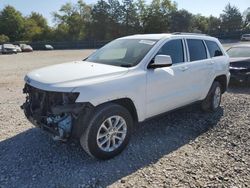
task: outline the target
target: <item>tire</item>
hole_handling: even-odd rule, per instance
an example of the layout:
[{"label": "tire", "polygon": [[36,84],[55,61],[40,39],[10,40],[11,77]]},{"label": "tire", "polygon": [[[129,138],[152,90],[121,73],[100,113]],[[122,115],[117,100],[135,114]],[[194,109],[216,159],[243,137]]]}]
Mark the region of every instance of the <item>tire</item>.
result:
[{"label": "tire", "polygon": [[203,111],[208,112],[213,112],[217,110],[219,108],[221,100],[222,92],[221,88],[222,88],[220,83],[216,81],[214,81],[206,97],[202,102],[201,107]]},{"label": "tire", "polygon": [[[86,129],[80,139],[80,142],[83,149],[91,156],[98,159],[104,160],[112,158],[122,152],[127,145],[129,141],[131,135],[131,131],[133,124],[133,120],[131,115],[127,109],[119,105],[111,103],[99,106],[95,109],[93,115],[88,124]],[[112,126],[109,125],[113,125],[115,127],[122,127],[116,131],[115,128],[111,130]]]}]

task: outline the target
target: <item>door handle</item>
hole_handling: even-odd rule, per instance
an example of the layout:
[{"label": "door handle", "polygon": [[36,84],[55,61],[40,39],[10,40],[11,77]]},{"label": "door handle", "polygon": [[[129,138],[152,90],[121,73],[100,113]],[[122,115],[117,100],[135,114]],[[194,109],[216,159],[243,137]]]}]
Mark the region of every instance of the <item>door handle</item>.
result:
[{"label": "door handle", "polygon": [[182,66],[184,67],[180,67],[181,72],[182,71],[184,71],[188,70],[188,67],[187,66]]}]

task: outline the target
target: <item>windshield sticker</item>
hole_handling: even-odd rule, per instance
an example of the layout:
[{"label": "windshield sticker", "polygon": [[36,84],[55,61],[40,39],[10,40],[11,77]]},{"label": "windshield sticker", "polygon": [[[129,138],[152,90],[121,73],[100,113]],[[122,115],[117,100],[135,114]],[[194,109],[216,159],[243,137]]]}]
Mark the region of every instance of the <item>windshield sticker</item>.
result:
[{"label": "windshield sticker", "polygon": [[150,45],[154,45],[156,41],[146,40],[140,40],[139,43],[141,43]]}]

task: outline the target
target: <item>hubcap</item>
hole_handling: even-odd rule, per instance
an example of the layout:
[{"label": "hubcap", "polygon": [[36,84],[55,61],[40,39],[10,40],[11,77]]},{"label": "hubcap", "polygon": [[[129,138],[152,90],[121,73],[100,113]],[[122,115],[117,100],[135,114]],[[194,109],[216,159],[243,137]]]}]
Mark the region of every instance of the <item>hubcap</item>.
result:
[{"label": "hubcap", "polygon": [[118,148],[123,142],[126,136],[127,132],[127,125],[125,120],[120,116],[113,116],[108,118],[101,124],[101,125],[97,133],[97,144],[100,149],[106,152],[111,152]]},{"label": "hubcap", "polygon": [[217,87],[215,91],[214,98],[213,97],[213,102],[214,108],[217,108],[219,106],[221,98],[221,92],[220,87]]}]

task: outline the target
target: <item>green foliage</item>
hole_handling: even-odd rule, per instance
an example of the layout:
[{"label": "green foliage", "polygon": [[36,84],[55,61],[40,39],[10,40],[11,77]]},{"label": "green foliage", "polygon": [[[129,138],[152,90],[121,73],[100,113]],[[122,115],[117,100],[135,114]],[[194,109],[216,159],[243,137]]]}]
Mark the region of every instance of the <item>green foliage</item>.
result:
[{"label": "green foliage", "polygon": [[212,16],[211,15],[208,19],[208,34],[212,34],[211,35],[215,34],[215,35],[219,33],[220,32],[221,24],[221,20],[219,18]]},{"label": "green foliage", "polygon": [[137,15],[136,5],[133,0],[123,0],[122,13],[122,22],[124,26],[125,34],[126,35],[132,34],[134,33],[138,33],[140,25],[140,23],[139,19]]},{"label": "green foliage", "polygon": [[41,35],[42,31],[42,28],[38,26],[37,22],[34,20],[30,18],[28,18],[25,20],[24,29],[24,34],[23,39],[27,41],[31,41],[33,40],[40,35]]},{"label": "green foliage", "polygon": [[249,32],[250,30],[250,7],[248,7],[243,13],[243,24],[244,22],[243,28],[248,30]]},{"label": "green foliage", "polygon": [[9,41],[9,37],[5,35],[1,34],[0,37],[0,43],[4,43]]},{"label": "green foliage", "polygon": [[189,32],[193,29],[191,29],[192,25],[192,14],[187,11],[182,9],[183,10],[173,11],[170,15],[170,32]]},{"label": "green foliage", "polygon": [[119,1],[120,0],[108,0],[109,8],[108,14],[109,22],[107,23],[108,25],[108,29],[106,34],[106,39],[109,39],[116,38],[122,35],[123,30],[121,26],[122,14],[122,6]]},{"label": "green foliage", "polygon": [[22,36],[24,27],[24,23],[25,21],[22,15],[19,11],[15,10],[15,8],[11,6],[6,6],[0,13],[0,34],[4,34],[4,35],[8,36],[11,41],[19,40]]},{"label": "green foliage", "polygon": [[230,2],[225,8],[225,10],[223,10],[224,13],[220,15],[220,16],[222,23],[221,27],[224,31],[229,32],[237,31],[241,29],[242,25],[242,16],[238,8],[234,6],[231,6]]},{"label": "green foliage", "polygon": [[144,31],[147,33],[155,33],[168,32],[170,29],[170,14],[175,11],[177,10],[177,5],[169,0],[152,0],[152,1],[149,7],[148,8],[145,23],[144,27]]},{"label": "green foliage", "polygon": [[110,9],[110,5],[105,1],[104,0],[100,0],[93,6],[92,13],[91,11],[93,21],[91,26],[92,32],[92,37],[100,40],[104,40],[108,37],[107,36],[109,25],[109,21],[110,17],[109,13]]},{"label": "green foliage", "polygon": [[74,5],[70,3],[67,3],[60,8],[59,13],[55,12],[54,14],[54,18],[55,22],[57,22],[59,28],[55,30],[59,29],[60,33],[64,32],[60,29],[63,27],[67,31],[67,35],[64,35],[64,40],[80,40],[84,39],[86,32],[86,26],[91,20],[91,10],[90,6],[86,5],[82,0],[80,0]]},{"label": "green foliage", "polygon": [[192,26],[192,32],[194,32],[207,33],[208,29],[208,18],[199,14],[198,14],[194,16],[193,15]]}]

